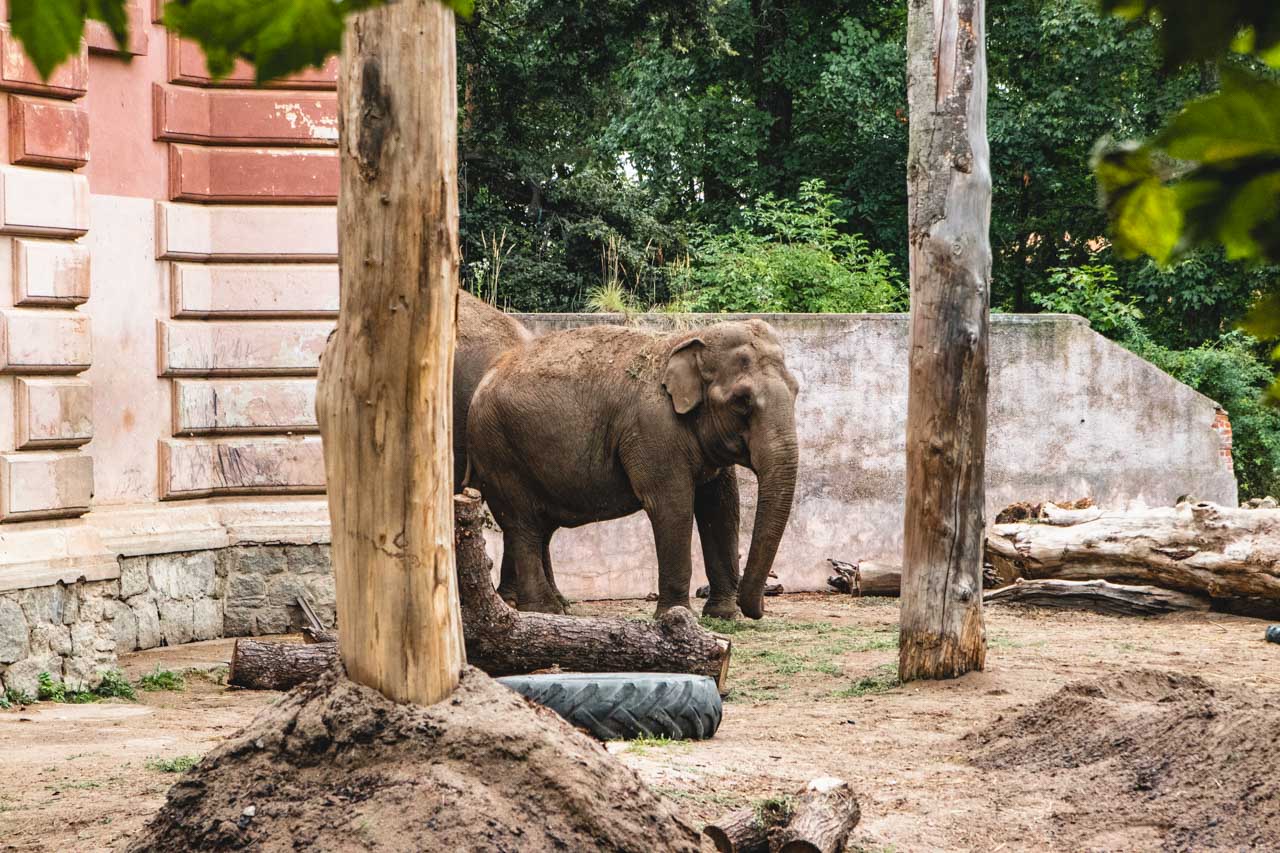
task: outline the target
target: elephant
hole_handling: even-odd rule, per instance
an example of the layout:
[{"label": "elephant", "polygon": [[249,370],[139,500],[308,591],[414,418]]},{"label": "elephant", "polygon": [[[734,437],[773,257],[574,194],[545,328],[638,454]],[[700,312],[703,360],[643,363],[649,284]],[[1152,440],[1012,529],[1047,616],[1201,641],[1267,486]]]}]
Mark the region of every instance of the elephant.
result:
[{"label": "elephant", "polygon": [[524,344],[533,339],[533,335],[519,322],[499,309],[463,290],[458,291],[457,335],[453,379],[453,444],[454,466],[453,482],[454,494],[461,492],[465,481],[467,466],[466,442],[468,408],[477,385],[499,355],[507,350]]},{"label": "elephant", "polygon": [[[711,592],[703,614],[723,618],[762,617],[764,586],[790,514],[798,460],[794,408],[798,387],[773,328],[760,319],[719,323],[697,330],[660,334],[619,326],[594,326],[552,333],[499,357],[474,393],[467,432],[472,474],[504,535],[501,592],[524,610],[564,612],[551,565],[549,546],[554,531],[645,511],[653,528],[659,568],[658,614],[678,606],[689,608],[692,525],[697,524]],[[759,481],[759,496],[745,573],[739,574],[739,493],[735,465],[752,469]]]}]

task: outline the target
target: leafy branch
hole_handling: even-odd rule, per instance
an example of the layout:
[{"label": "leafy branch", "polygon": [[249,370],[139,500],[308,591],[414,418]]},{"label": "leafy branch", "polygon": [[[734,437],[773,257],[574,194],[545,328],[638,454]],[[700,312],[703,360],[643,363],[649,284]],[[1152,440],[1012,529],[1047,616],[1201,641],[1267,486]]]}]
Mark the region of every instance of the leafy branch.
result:
[{"label": "leafy branch", "polygon": [[[168,0],[164,10],[164,25],[170,30],[201,45],[211,74],[216,78],[229,74],[237,58],[253,64],[258,84],[311,67],[319,67],[340,49],[345,16],[383,4],[384,0]],[[124,0],[10,0],[9,27],[46,81],[63,61],[78,52],[87,18],[105,22],[118,44],[126,44],[129,24]],[[474,0],[440,0],[463,16],[470,16]]]}]

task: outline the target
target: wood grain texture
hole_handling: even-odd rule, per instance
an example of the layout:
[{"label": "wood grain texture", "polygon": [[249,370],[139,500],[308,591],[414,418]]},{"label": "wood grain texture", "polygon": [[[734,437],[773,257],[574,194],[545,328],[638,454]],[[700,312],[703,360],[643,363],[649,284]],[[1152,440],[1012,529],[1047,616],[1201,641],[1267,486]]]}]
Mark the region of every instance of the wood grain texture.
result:
[{"label": "wood grain texture", "polygon": [[458,244],[456,58],[454,13],[435,0],[403,0],[350,17],[344,39],[339,84],[341,184],[338,209],[342,287],[339,321],[320,364],[317,409],[327,475],[341,656],[349,677],[397,701],[432,705],[455,690],[465,655],[453,549],[451,397],[459,257]]},{"label": "wood grain texture", "polygon": [[1251,509],[1184,503],[1174,506],[1123,511],[1104,511],[1096,518],[1069,525],[1018,523],[994,525],[987,538],[987,556],[1000,578],[1011,579],[1105,580],[1118,583],[1150,585],[1208,598],[1215,608],[1271,618],[1280,618],[1280,509]]},{"label": "wood grain texture", "polygon": [[984,483],[988,377],[991,190],[986,133],[986,75],[982,0],[910,0],[908,10],[908,87],[910,115],[908,178],[911,309],[900,659],[901,680],[952,677],[983,668],[986,648],[982,611],[982,562],[984,527]]},{"label": "wood grain texture", "polygon": [[984,593],[984,602],[991,602],[1086,610],[1124,616],[1150,616],[1185,610],[1209,610],[1209,599],[1152,586],[1116,584],[1103,580],[1075,581],[1048,579],[1019,581]]}]

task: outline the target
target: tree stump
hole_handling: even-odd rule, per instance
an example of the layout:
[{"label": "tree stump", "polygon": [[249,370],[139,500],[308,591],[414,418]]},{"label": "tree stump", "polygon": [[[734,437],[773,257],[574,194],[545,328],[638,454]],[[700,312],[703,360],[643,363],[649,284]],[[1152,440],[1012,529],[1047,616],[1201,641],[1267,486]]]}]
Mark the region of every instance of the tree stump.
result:
[{"label": "tree stump", "polygon": [[845,781],[832,778],[822,778],[811,781],[795,807],[790,820],[780,832],[776,849],[780,853],[840,853],[849,834],[860,818],[860,809],[851,787]]},{"label": "tree stump", "polygon": [[240,638],[234,644],[228,677],[228,685],[251,689],[287,690],[314,678],[331,667],[338,655],[336,642],[308,644],[295,644]]}]

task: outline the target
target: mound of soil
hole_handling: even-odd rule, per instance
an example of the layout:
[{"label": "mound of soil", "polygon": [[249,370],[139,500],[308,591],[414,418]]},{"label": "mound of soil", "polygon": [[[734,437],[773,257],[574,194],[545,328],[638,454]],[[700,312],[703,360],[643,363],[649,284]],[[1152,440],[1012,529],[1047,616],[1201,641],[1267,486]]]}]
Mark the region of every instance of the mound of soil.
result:
[{"label": "mound of soil", "polygon": [[1280,709],[1214,686],[1195,676],[1151,670],[1134,670],[1071,684],[994,729],[967,737],[975,763],[986,768],[1040,772],[1052,777],[1061,797],[1070,807],[1053,814],[1066,834],[1074,838],[1149,838],[1161,849],[1182,850],[1267,848],[1276,844],[1280,832]]},{"label": "mound of soil", "polygon": [[698,851],[698,837],[629,769],[610,757],[601,745],[476,670],[467,669],[455,694],[432,707],[400,705],[334,671],[293,691],[201,761],[170,789],[166,803],[130,848],[134,851],[352,849],[447,851]]}]

